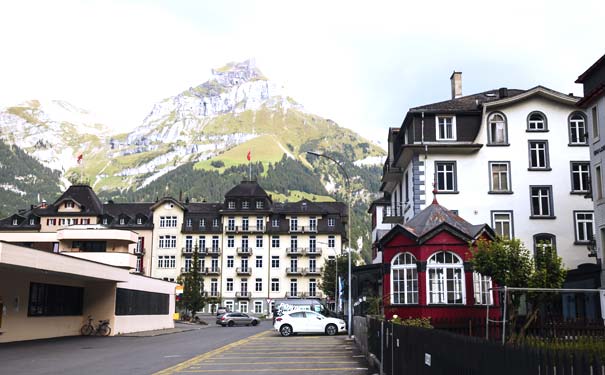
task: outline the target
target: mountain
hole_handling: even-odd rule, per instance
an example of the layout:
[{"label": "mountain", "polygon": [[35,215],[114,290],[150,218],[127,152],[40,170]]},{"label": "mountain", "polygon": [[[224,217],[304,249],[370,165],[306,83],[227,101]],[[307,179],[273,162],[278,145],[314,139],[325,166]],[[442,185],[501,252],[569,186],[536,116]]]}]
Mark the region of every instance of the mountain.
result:
[{"label": "mountain", "polygon": [[[339,126],[333,121],[311,113],[287,94],[285,88],[265,77],[252,60],[227,65],[213,71],[209,80],[155,104],[140,126],[130,133],[112,134],[89,113],[63,102],[42,103],[34,101],[0,111],[0,136],[5,142],[17,145],[49,167],[60,170],[64,180],[77,181],[83,175],[101,196],[118,200],[151,200],[164,195],[183,196],[192,199],[221,200],[226,190],[241,180],[251,177],[258,180],[278,200],[294,200],[305,198],[318,200],[347,199],[346,181],[338,167],[326,159],[309,155],[305,151],[319,151],[341,161],[350,177],[355,214],[353,232],[354,239],[361,237],[368,242],[369,224],[366,212],[368,202],[378,190],[384,151],[350,130]],[[84,154],[82,165],[76,166],[76,155]]]}]

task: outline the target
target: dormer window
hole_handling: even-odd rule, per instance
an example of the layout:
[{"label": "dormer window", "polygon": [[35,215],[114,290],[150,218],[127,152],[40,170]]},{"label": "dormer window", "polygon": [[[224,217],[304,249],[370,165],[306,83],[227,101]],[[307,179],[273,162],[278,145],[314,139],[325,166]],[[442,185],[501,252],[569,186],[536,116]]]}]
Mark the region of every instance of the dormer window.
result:
[{"label": "dormer window", "polygon": [[456,120],[454,116],[436,116],[436,140],[440,141],[447,140],[456,140]]},{"label": "dormer window", "polygon": [[108,225],[108,219],[109,218],[106,217],[102,218],[102,225]]},{"label": "dormer window", "polygon": [[256,209],[262,209],[263,207],[263,201],[256,201]]},{"label": "dormer window", "polygon": [[199,226],[201,227],[205,227],[205,219],[200,219],[199,222]]},{"label": "dormer window", "polygon": [[192,219],[187,219],[186,222],[186,227],[192,227]]},{"label": "dormer window", "polygon": [[219,223],[217,218],[216,218],[214,219],[213,220],[213,227],[218,227],[218,225]]},{"label": "dormer window", "polygon": [[527,121],[527,132],[543,132],[548,131],[547,126],[547,121],[546,117],[543,113],[539,112],[533,112],[529,114]]},{"label": "dormer window", "polygon": [[271,220],[272,226],[273,227],[279,227],[279,220],[278,218],[274,218]]},{"label": "dormer window", "polygon": [[488,143],[494,145],[505,145],[508,143],[507,138],[507,126],[506,119],[503,114],[499,113],[494,113],[489,116],[488,123]]},{"label": "dormer window", "polygon": [[228,209],[235,209],[235,201],[228,201]]},{"label": "dormer window", "polygon": [[242,208],[245,209],[249,209],[250,203],[249,201],[243,201],[242,204]]},{"label": "dormer window", "polygon": [[138,224],[136,225],[140,225],[144,222],[143,221],[141,217],[138,217],[136,223]]},{"label": "dormer window", "polygon": [[66,201],[65,204],[65,208],[74,208],[74,202],[72,201]]},{"label": "dormer window", "polygon": [[335,218],[328,218],[328,226],[330,227],[334,227],[335,225]]},{"label": "dormer window", "polygon": [[12,225],[15,226],[19,225],[18,224],[18,220],[19,219],[15,218],[12,220]]},{"label": "dormer window", "polygon": [[119,219],[119,224],[122,225],[126,224],[125,223],[125,219],[126,218],[122,217]]},{"label": "dormer window", "polygon": [[34,224],[35,226],[35,220],[34,218],[30,218],[29,221],[29,225],[33,226]]}]

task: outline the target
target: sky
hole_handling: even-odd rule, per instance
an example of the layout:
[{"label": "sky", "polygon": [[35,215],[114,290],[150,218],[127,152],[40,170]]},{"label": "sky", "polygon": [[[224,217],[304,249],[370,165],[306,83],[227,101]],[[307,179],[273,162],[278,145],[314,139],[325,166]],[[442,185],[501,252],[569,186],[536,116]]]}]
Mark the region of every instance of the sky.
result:
[{"label": "sky", "polygon": [[229,62],[254,58],[259,69],[270,79],[284,85],[291,96],[311,112],[334,121],[384,145],[389,127],[400,126],[409,107],[451,99],[449,75],[455,70],[462,72],[463,95],[501,87],[525,89],[541,85],[566,93],[582,94],[582,87],[574,83],[575,79],[605,53],[605,1],[510,0],[504,1],[313,1],[252,1],[184,1],[24,1],[0,2],[0,107],[16,105],[30,99],[63,100],[97,114],[100,120],[117,131],[124,131],[140,125],[155,103],[206,81],[212,68],[219,68]]}]

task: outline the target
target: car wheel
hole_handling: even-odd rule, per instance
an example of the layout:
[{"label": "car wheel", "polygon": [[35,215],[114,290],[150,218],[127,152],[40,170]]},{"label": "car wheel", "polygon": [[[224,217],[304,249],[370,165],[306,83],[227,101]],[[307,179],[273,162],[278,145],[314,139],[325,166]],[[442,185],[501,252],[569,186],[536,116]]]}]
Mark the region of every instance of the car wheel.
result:
[{"label": "car wheel", "polygon": [[283,337],[287,337],[292,335],[293,333],[291,325],[285,324],[280,327],[280,333]]},{"label": "car wheel", "polygon": [[233,327],[234,326],[234,322],[233,321],[229,321],[227,325],[230,327]]},{"label": "car wheel", "polygon": [[326,327],[325,332],[327,335],[332,336],[337,334],[338,333],[338,329],[336,325],[332,324],[328,324]]},{"label": "car wheel", "polygon": [[252,326],[256,326],[258,323],[258,321],[254,320],[251,322]]}]

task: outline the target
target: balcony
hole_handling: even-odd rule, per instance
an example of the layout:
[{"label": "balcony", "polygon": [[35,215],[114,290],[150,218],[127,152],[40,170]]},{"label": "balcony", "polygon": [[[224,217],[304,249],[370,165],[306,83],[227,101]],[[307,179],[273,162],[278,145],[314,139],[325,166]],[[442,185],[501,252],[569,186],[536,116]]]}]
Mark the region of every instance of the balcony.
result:
[{"label": "balcony", "polygon": [[392,224],[403,223],[403,217],[405,212],[404,207],[400,206],[394,206],[396,207],[388,206],[384,209],[383,223],[390,223]]},{"label": "balcony", "polygon": [[306,255],[321,255],[322,253],[322,248],[318,248],[317,247],[313,248],[309,248],[306,252]]},{"label": "balcony", "polygon": [[382,183],[383,182],[393,182],[397,183],[401,181],[403,176],[403,169],[399,167],[392,166],[389,162],[389,161],[388,157],[383,167]]},{"label": "balcony", "polygon": [[306,269],[299,267],[297,268],[287,268],[286,270],[286,274],[291,275],[304,275],[306,270]]},{"label": "balcony", "polygon": [[220,268],[218,267],[206,267],[203,273],[206,275],[219,275],[220,273]]},{"label": "balcony", "polygon": [[323,298],[323,293],[320,291],[314,291],[316,292],[311,292],[305,293],[305,297],[310,298]]},{"label": "balcony", "polygon": [[252,254],[252,248],[250,247],[238,247],[237,250],[236,249],[238,255],[246,255],[251,256]]},{"label": "balcony", "polygon": [[142,248],[135,248],[134,253],[135,255],[140,256],[144,255],[146,251],[146,249],[144,248],[140,249]]},{"label": "balcony", "polygon": [[302,292],[286,292],[286,298],[303,298],[305,294]]},{"label": "balcony", "polygon": [[220,298],[220,293],[219,295],[218,291],[213,291],[207,292],[209,291],[204,291],[204,296],[207,297]]},{"label": "balcony", "polygon": [[143,275],[145,274],[145,271],[143,267],[140,268],[135,270],[131,273]]},{"label": "balcony", "polygon": [[218,247],[213,247],[211,248],[206,248],[206,255],[220,255],[221,253],[221,249]]},{"label": "balcony", "polygon": [[236,292],[236,298],[241,299],[250,299],[251,297],[251,292],[245,291],[241,292]]},{"label": "balcony", "polygon": [[295,248],[286,248],[286,254],[291,256],[294,255],[304,255],[304,248],[297,247]]},{"label": "balcony", "polygon": [[314,226],[296,226],[294,227],[290,226],[289,229],[289,233],[317,233],[317,227],[316,225]]},{"label": "balcony", "polygon": [[318,268],[314,267],[316,268],[310,268],[306,269],[306,275],[321,275],[323,268]]},{"label": "balcony", "polygon": [[241,268],[240,267],[236,268],[236,273],[239,275],[251,275],[252,270],[251,269],[250,267],[245,268]]}]

